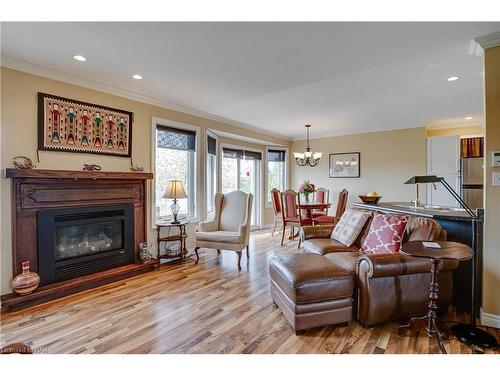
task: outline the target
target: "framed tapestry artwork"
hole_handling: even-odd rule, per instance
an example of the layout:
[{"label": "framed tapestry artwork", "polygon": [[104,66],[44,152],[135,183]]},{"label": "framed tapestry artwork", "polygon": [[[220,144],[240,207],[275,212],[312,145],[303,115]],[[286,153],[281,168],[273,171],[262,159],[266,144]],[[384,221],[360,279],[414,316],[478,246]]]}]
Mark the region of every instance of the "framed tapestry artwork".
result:
[{"label": "framed tapestry artwork", "polygon": [[38,93],[38,149],[46,151],[57,151],[100,154],[127,157],[131,157],[132,131],[133,113],[126,111],[65,98],[43,93]]},{"label": "framed tapestry artwork", "polygon": [[339,153],[329,154],[329,178],[360,178],[360,152],[354,152],[352,153]]}]

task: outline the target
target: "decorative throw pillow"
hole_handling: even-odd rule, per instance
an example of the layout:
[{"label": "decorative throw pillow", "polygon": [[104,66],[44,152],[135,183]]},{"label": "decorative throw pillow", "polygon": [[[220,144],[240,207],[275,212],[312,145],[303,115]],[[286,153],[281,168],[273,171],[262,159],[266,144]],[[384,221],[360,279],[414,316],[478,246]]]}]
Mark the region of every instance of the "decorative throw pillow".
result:
[{"label": "decorative throw pillow", "polygon": [[342,216],[332,232],[331,238],[347,246],[351,246],[355,241],[361,232],[366,222],[370,216],[369,213],[351,209],[347,209]]},{"label": "decorative throw pillow", "polygon": [[371,224],[368,235],[366,237],[362,245],[362,250],[370,254],[384,253],[399,252],[401,246],[404,233],[407,223],[407,217],[394,215],[383,215],[379,214],[374,217]]}]

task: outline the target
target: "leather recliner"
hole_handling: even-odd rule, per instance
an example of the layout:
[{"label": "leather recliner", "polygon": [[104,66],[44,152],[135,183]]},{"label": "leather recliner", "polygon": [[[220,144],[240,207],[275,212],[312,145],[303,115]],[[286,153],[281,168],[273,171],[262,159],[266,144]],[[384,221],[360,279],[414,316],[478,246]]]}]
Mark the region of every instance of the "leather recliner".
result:
[{"label": "leather recliner", "polygon": [[[354,300],[353,316],[366,326],[394,320],[403,320],[411,317],[425,314],[427,310],[429,292],[431,261],[427,259],[409,257],[398,253],[376,254],[367,254],[360,250],[365,237],[368,233],[374,213],[370,212],[371,217],[354,243],[348,247],[331,238],[334,226],[306,226],[301,228],[301,248],[303,252],[320,254],[326,257],[329,261],[349,272],[354,277],[355,285],[353,296]],[[427,241],[446,240],[447,234],[435,220],[416,217],[409,217],[403,242],[420,240]],[[440,301],[438,310],[445,312],[452,300],[452,271],[458,267],[458,261],[446,260],[441,263],[438,276]]]}]

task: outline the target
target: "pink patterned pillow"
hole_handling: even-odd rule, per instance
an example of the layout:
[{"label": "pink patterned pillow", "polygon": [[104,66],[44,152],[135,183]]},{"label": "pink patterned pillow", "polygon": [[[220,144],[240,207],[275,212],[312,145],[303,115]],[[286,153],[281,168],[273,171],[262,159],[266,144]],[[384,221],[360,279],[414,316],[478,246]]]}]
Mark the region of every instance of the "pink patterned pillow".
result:
[{"label": "pink patterned pillow", "polygon": [[399,252],[401,246],[404,233],[407,223],[407,219],[405,216],[389,215],[383,215],[379,214],[374,217],[370,227],[369,232],[364,241],[361,249],[371,254],[384,253]]}]

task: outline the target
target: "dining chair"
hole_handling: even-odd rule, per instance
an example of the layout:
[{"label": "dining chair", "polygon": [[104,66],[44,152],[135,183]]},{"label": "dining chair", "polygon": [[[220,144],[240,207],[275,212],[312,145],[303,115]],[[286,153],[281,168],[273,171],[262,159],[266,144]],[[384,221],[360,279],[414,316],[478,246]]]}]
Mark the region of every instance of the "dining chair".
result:
[{"label": "dining chair", "polygon": [[345,211],[347,203],[348,197],[348,191],[344,188],[339,194],[336,213],[335,216],[331,216],[325,215],[314,218],[313,219],[314,224],[319,225],[327,225],[336,224]]},{"label": "dining chair", "polygon": [[[300,197],[298,193],[293,190],[289,189],[281,194],[282,220],[283,220],[281,245],[283,246],[286,228],[288,225],[290,228],[290,239],[294,239],[294,228],[299,228],[306,225],[312,225],[312,218],[303,218],[301,212],[300,201]],[[300,240],[299,242],[299,248],[300,246]]]},{"label": "dining chair", "polygon": [[[325,188],[318,188],[315,193],[314,196],[314,202],[317,203],[328,203],[329,201],[329,190]],[[311,216],[313,219],[320,216],[327,215],[328,213],[328,208],[323,208],[325,209],[313,209],[311,212]]]},{"label": "dining chair", "polygon": [[283,217],[282,215],[281,194],[280,190],[273,188],[271,191],[271,196],[272,206],[274,213],[274,227],[272,233],[272,238],[279,223],[280,226],[280,232],[281,234]]}]

